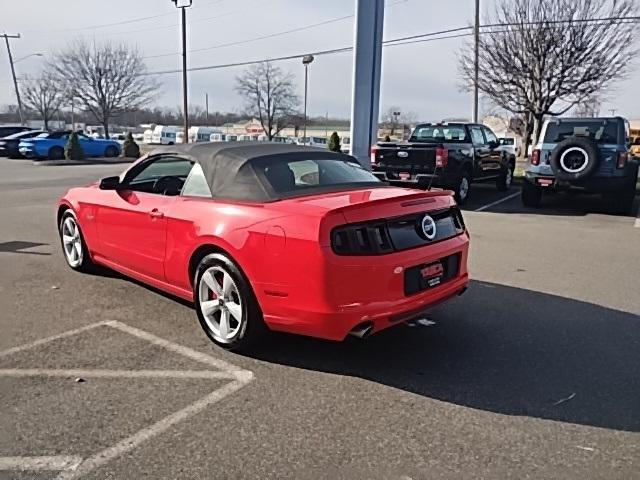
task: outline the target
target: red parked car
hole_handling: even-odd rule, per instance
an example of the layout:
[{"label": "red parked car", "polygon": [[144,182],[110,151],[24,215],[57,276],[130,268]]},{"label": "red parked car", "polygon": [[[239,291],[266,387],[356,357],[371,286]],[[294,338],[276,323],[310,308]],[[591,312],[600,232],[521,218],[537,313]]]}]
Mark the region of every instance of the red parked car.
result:
[{"label": "red parked car", "polygon": [[426,192],[388,186],[358,164],[353,157],[316,148],[278,144],[241,142],[185,145],[160,148],[139,160],[118,177],[108,177],[92,185],[72,189],[59,201],[57,219],[65,258],[71,268],[84,271],[97,263],[194,303],[203,329],[215,343],[234,350],[248,347],[267,329],[342,341],[349,333],[361,337],[421,316],[425,309],[462,293],[468,284],[467,261],[469,239],[461,214],[449,192]]}]

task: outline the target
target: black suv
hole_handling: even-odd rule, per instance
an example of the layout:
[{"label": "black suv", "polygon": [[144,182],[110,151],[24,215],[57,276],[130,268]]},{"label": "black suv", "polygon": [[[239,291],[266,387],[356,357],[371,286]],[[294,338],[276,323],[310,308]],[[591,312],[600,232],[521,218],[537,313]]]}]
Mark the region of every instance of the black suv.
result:
[{"label": "black suv", "polygon": [[522,192],[522,201],[525,206],[539,207],[544,190],[569,190],[603,194],[605,199],[616,213],[630,214],[636,191],[636,183],[638,179],[638,162],[632,159],[630,152],[629,123],[620,117],[608,118],[556,118],[545,121],[541,133],[539,142],[534,148],[526,167],[525,176]]}]

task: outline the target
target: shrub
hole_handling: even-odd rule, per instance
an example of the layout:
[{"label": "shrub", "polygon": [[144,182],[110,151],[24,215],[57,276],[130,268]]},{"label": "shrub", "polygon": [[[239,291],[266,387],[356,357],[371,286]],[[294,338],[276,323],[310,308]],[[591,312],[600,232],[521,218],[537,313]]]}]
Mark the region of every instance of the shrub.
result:
[{"label": "shrub", "polygon": [[138,145],[133,138],[132,134],[130,131],[126,136],[124,141],[123,148],[123,156],[131,158],[138,158],[140,155],[140,149]]},{"label": "shrub", "polygon": [[384,139],[385,142],[391,142],[391,139],[389,134],[387,134]]},{"label": "shrub", "polygon": [[340,139],[339,135],[334,131],[329,138],[328,147],[329,150],[335,152],[341,152],[341,148]]},{"label": "shrub", "polygon": [[77,132],[73,132],[69,137],[67,142],[65,146],[65,158],[72,160],[80,160],[84,159],[84,153],[80,144]]}]

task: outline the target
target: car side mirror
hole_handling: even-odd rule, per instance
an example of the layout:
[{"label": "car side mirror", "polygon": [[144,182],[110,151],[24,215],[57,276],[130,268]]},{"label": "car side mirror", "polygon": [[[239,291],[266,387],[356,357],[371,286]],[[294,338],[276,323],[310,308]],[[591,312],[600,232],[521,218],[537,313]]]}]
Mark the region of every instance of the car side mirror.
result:
[{"label": "car side mirror", "polygon": [[113,176],[111,177],[106,177],[100,180],[99,188],[102,190],[118,190],[121,185],[120,180],[118,176]]},{"label": "car side mirror", "polygon": [[500,145],[501,144],[497,141],[490,141],[488,144],[488,145],[491,149],[495,149],[499,147]]}]

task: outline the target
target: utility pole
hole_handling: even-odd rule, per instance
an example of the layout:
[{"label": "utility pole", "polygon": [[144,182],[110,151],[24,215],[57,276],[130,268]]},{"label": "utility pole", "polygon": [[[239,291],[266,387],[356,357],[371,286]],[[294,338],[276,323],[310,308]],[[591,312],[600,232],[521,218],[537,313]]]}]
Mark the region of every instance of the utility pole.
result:
[{"label": "utility pole", "polygon": [[209,108],[208,93],[205,93],[205,122],[206,126],[209,126]]},{"label": "utility pole", "polygon": [[611,114],[612,117],[616,115],[615,114],[617,110],[618,109],[610,109],[609,112],[610,110]]},{"label": "utility pole", "polygon": [[192,0],[171,0],[175,5],[176,7],[181,9],[182,37],[182,69],[183,91],[183,127],[184,131],[183,138],[183,143],[188,143],[189,140],[188,135],[189,122],[188,117],[188,102],[187,79],[187,49],[186,42],[187,44],[186,23],[186,9],[192,5]]},{"label": "utility pole", "polygon": [[480,0],[475,0],[475,14],[474,37],[474,74],[473,97],[473,122],[478,124],[479,116],[479,91],[478,87],[479,73],[479,36],[480,14]]},{"label": "utility pole", "polygon": [[9,38],[16,39],[20,39],[20,34],[14,35],[9,35],[5,33],[0,36],[4,37],[6,44],[7,51],[10,64],[11,70],[15,91],[17,101],[20,120],[20,124],[23,125],[24,123],[22,104],[19,92],[18,84],[17,82],[13,59],[10,47]]}]

